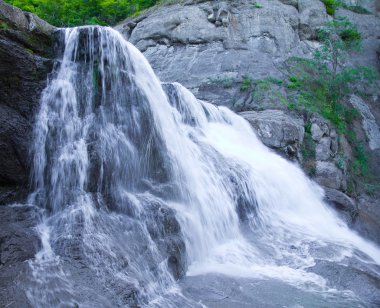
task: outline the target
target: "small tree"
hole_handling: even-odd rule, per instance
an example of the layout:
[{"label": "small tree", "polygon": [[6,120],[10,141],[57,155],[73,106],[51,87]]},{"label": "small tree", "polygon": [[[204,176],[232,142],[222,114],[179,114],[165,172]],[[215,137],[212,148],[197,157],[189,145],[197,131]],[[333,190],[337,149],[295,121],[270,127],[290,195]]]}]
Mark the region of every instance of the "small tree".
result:
[{"label": "small tree", "polygon": [[339,67],[349,51],[359,50],[361,45],[361,35],[353,24],[345,17],[341,17],[329,22],[322,28],[318,31],[318,37],[322,45],[315,53],[315,59],[320,62],[330,67],[335,78]]}]

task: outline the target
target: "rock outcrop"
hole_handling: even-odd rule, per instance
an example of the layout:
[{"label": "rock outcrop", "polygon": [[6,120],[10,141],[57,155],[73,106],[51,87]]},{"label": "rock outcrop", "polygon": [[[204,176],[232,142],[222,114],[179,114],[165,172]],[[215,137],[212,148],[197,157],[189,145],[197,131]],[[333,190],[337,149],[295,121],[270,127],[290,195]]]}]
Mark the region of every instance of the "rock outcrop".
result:
[{"label": "rock outcrop", "polygon": [[254,111],[241,112],[240,115],[244,117],[252,126],[256,131],[262,142],[267,146],[275,150],[281,154],[285,153],[287,157],[292,158],[301,159],[299,150],[303,141],[305,132],[303,119],[287,115],[284,111],[278,110],[266,110],[258,112]]},{"label": "rock outcrop", "polygon": [[39,105],[39,98],[46,84],[47,77],[53,66],[54,32],[56,29],[32,14],[24,12],[0,0],[0,146],[0,292],[1,304],[5,307],[29,307],[30,305],[24,291],[19,285],[23,278],[31,275],[27,260],[32,259],[41,246],[40,240],[35,229],[39,215],[38,210],[34,207],[22,205],[8,205],[12,203],[24,200],[28,192],[28,184],[30,164],[29,151],[31,143],[34,118]]},{"label": "rock outcrop", "polygon": [[26,191],[29,174],[29,152],[33,122],[41,93],[45,86],[48,74],[52,68],[53,62],[54,28],[33,14],[23,12],[19,9],[0,1],[0,119],[1,123],[0,132],[0,205],[21,198],[21,191]]},{"label": "rock outcrop", "polygon": [[[263,0],[259,2],[251,0],[221,1],[194,1],[190,0],[177,4],[156,7],[135,18],[129,19],[115,27],[143,52],[163,82],[177,81],[191,89],[197,97],[221,105],[225,105],[237,111],[243,111],[242,115],[250,122],[264,143],[286,157],[297,159],[307,173],[326,189],[326,200],[347,215],[347,221],[353,225],[367,215],[359,212],[366,206],[359,206],[359,196],[349,196],[351,187],[347,163],[353,156],[353,150],[345,137],[339,135],[332,124],[318,116],[311,119],[301,119],[288,111],[286,106],[281,101],[281,88],[275,85],[270,97],[255,94],[249,86],[241,87],[246,76],[251,80],[258,80],[269,77],[279,80],[290,77],[285,73],[286,61],[292,57],[311,57],[319,44],[316,40],[316,34],[319,28],[332,19],[327,13],[323,0]],[[345,61],[349,64],[369,66],[380,71],[380,36],[379,10],[374,1],[362,1],[346,0],[346,8],[336,9],[335,15],[347,17],[358,27],[362,37],[362,50],[351,54]],[[378,147],[378,129],[380,121],[380,113],[377,104],[379,100],[377,95],[365,101],[356,96],[351,98],[351,104],[360,111],[361,119],[352,125],[358,140],[364,140],[364,149],[371,152],[370,167],[374,174],[380,173],[380,151]],[[367,225],[366,235],[377,230],[378,226],[375,220],[365,219],[368,223],[357,223],[361,231]],[[369,208],[373,207],[378,197],[362,197],[369,202]]]},{"label": "rock outcrop", "polygon": [[[190,89],[198,98],[232,107],[241,95],[238,89],[226,86],[226,83],[232,83],[246,75],[256,80],[270,76],[280,78],[284,76],[282,66],[285,60],[291,57],[311,57],[315,49],[319,44],[316,40],[316,31],[328,21],[333,18],[326,13],[326,8],[322,1],[316,0],[265,0],[258,2],[253,0],[217,1],[189,1],[184,3],[157,7],[119,24],[116,28],[143,52],[162,81],[168,82],[177,81]],[[378,66],[377,50],[380,44],[379,34],[380,20],[374,15],[363,15],[341,8],[337,10],[336,16],[347,16],[358,26],[363,38],[363,50],[350,56],[350,60],[356,64]]]},{"label": "rock outcrop", "polygon": [[273,1],[265,0],[258,5],[253,1],[237,0],[239,1],[205,1],[201,3],[187,2],[188,5],[177,4],[170,6],[163,6],[120,24],[116,27],[125,37],[142,51],[149,61],[156,72],[163,81],[177,81],[189,88],[200,98],[220,104],[231,105],[237,95],[237,91],[228,91],[220,85],[215,85],[212,80],[237,79],[244,75],[248,75],[257,78],[267,77],[269,72],[274,76],[282,75],[277,66],[290,56],[307,56],[311,53],[314,42],[301,40],[299,33],[300,21],[299,13],[293,5],[285,4],[277,0]]}]

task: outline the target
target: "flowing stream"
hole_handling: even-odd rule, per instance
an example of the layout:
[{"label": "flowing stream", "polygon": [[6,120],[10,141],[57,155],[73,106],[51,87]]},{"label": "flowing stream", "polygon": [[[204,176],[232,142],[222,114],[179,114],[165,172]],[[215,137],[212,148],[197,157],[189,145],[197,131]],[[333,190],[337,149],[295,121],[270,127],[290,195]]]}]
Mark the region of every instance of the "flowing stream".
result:
[{"label": "flowing stream", "polygon": [[[298,167],[275,154],[260,142],[246,121],[226,108],[199,101],[187,89],[176,83],[161,84],[143,55],[113,29],[100,27],[62,28],[62,52],[42,97],[34,133],[32,188],[29,202],[43,209],[43,218],[38,228],[43,246],[30,265],[32,275],[26,285],[27,296],[34,307],[192,307],[199,306],[222,307],[293,307],[370,306],[379,304],[380,249],[351,231],[323,201],[323,190],[306,177]],[[360,286],[346,284],[333,278],[339,269],[342,280],[358,277]],[[210,298],[211,293],[223,294],[227,288],[230,295]],[[241,294],[244,287],[251,296]],[[265,301],[254,304],[255,297]],[[373,294],[369,299],[363,289]]]}]

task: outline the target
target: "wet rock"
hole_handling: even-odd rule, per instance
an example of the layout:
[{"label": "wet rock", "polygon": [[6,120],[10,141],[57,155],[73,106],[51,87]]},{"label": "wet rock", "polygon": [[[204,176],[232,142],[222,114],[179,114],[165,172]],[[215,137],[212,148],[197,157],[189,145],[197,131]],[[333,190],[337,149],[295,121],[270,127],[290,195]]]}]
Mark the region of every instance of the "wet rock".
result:
[{"label": "wet rock", "polygon": [[171,273],[175,279],[181,279],[185,274],[187,269],[186,254],[186,248],[180,226],[175,216],[175,211],[164,204],[159,202],[154,202],[149,204],[151,217],[150,218],[152,222],[149,227],[149,232],[152,238],[157,244],[157,246],[163,256],[166,260]]},{"label": "wet rock", "polygon": [[[23,198],[24,194],[17,195],[11,192],[16,189],[23,189],[28,181],[30,162],[29,153],[32,127],[40,96],[46,84],[47,75],[51,71],[53,54],[54,28],[48,24],[32,14],[23,12],[19,9],[7,4],[0,0],[0,21],[3,25],[0,30],[0,119],[1,123],[0,132],[0,184],[2,193],[8,197],[0,197],[0,203],[17,201]],[[9,194],[5,193],[6,188],[9,188]]]},{"label": "wet rock", "polygon": [[40,239],[36,232],[35,227],[39,220],[40,214],[37,208],[29,206],[0,206],[0,295],[1,303],[10,307],[31,307],[24,291],[19,286],[20,282],[26,277],[31,274],[27,261],[32,259],[41,247]]},{"label": "wet rock", "polygon": [[363,235],[367,238],[375,242],[380,246],[380,222],[379,218],[380,216],[379,197],[380,199],[379,192],[373,196],[363,195],[359,197],[358,204],[358,214],[355,221],[354,227],[359,233]]},{"label": "wet rock", "polygon": [[8,266],[19,262],[23,262],[34,257],[35,253],[40,249],[40,240],[35,230],[33,230],[38,220],[38,211],[36,208],[28,206],[2,206],[0,209],[0,225],[2,226],[0,232],[0,263],[4,266]]},{"label": "wet rock", "polygon": [[325,188],[325,196],[326,200],[334,205],[337,209],[345,211],[349,213],[352,219],[353,218],[358,214],[358,209],[355,201],[351,198],[342,192],[335,189],[327,188]]}]

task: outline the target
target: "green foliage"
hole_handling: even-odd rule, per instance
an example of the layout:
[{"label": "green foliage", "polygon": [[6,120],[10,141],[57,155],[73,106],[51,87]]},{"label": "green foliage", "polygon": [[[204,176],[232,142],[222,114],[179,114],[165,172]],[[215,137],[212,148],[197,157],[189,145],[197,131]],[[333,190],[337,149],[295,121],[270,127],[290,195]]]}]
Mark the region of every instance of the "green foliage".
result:
[{"label": "green foliage", "polygon": [[380,191],[380,183],[364,183],[364,190],[367,194],[371,195],[375,195],[375,193]]},{"label": "green foliage", "polygon": [[225,77],[223,78],[219,78],[213,79],[209,78],[209,81],[212,83],[216,84],[220,84],[224,87],[222,88],[231,88],[233,85],[235,81],[235,78]]},{"label": "green foliage", "polygon": [[288,97],[291,102],[290,109],[305,110],[311,112],[316,112],[332,122],[337,128],[340,133],[344,133],[347,128],[347,124],[352,122],[353,119],[358,116],[358,112],[354,109],[343,104],[344,98],[351,93],[355,92],[358,93],[359,89],[371,86],[375,86],[376,74],[372,69],[365,67],[348,67],[343,69],[336,73],[332,72],[328,67],[315,60],[296,59],[292,59],[291,69],[295,66],[295,71],[298,75],[298,79],[291,79],[295,82],[290,81],[287,85],[288,91]]},{"label": "green foliage", "polygon": [[328,15],[334,16],[335,12],[335,9],[340,6],[340,1],[336,0],[323,0],[324,3],[326,7],[326,11]]},{"label": "green foliage", "polygon": [[[346,157],[337,156],[335,163],[342,171],[347,164],[347,171],[350,177],[348,187],[349,193],[355,193],[358,186],[366,186],[362,183],[369,183],[371,177],[368,162],[368,154],[365,150],[364,144],[358,141],[351,124],[359,115],[358,111],[344,102],[350,94],[365,95],[376,87],[377,75],[373,69],[366,67],[355,67],[343,66],[343,59],[349,51],[360,49],[361,38],[360,34],[352,24],[346,18],[339,18],[330,22],[320,31],[319,36],[322,47],[317,50],[313,59],[292,58],[288,61],[289,78],[287,82],[287,100],[288,108],[308,113],[318,113],[331,122],[337,129],[339,135],[346,135],[352,149],[352,158],[348,164],[345,163]],[[301,150],[305,160],[304,167],[308,174],[313,174],[314,167],[311,155],[313,150],[308,143],[309,129],[308,123],[305,127],[305,141]]]},{"label": "green foliage", "polygon": [[6,0],[6,1],[22,9],[36,14],[43,19],[56,26],[73,26],[89,24],[112,25],[140,11],[156,4],[159,0],[53,0]]},{"label": "green foliage", "polygon": [[369,173],[368,159],[364,146],[362,142],[358,142],[356,134],[354,130],[349,130],[346,135],[351,145],[352,145],[353,153],[354,158],[349,167],[349,172],[355,177],[368,177]]},{"label": "green foliage", "polygon": [[335,164],[339,169],[344,170],[345,166],[346,157],[345,157],[343,153],[338,153],[335,158]]},{"label": "green foliage", "polygon": [[255,3],[254,6],[256,9],[264,8],[263,7],[261,4],[257,3]]},{"label": "green foliage", "polygon": [[333,74],[335,74],[341,62],[345,57],[347,51],[352,51],[359,50],[361,45],[361,36],[354,25],[345,17],[341,17],[329,22],[322,28],[318,31],[318,38],[322,45],[315,53],[314,59],[328,66],[332,69]]},{"label": "green foliage", "polygon": [[[312,138],[310,133],[311,125],[309,122],[305,128],[305,132],[304,141],[301,146],[301,153],[303,158],[303,162],[302,163],[303,167],[306,171],[309,176],[315,176],[316,172],[315,157],[315,143]],[[310,125],[310,128],[306,127]]]},{"label": "green foliage", "polygon": [[367,9],[359,5],[347,5],[346,3],[342,2],[340,2],[339,5],[344,8],[353,12],[360,14],[371,14]]},{"label": "green foliage", "polygon": [[4,22],[0,21],[0,30],[8,30],[9,28],[8,24]]}]

